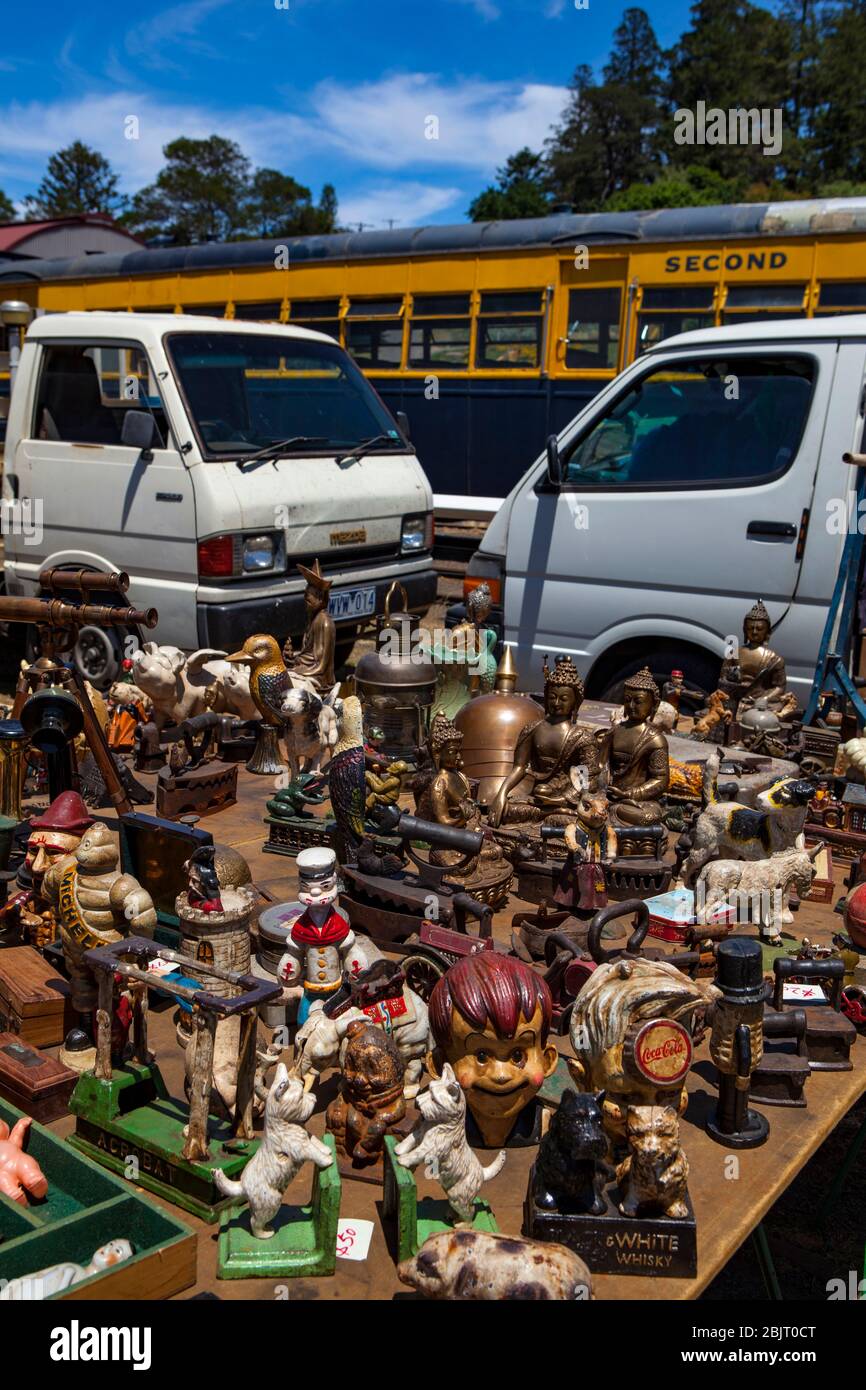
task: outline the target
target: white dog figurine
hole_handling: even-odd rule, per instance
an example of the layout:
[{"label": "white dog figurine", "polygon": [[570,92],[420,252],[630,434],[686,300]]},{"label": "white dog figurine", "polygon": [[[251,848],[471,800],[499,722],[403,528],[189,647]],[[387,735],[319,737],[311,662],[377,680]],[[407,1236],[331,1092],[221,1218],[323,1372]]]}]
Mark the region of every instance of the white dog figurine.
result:
[{"label": "white dog figurine", "polygon": [[285,1065],[279,1064],[265,1102],[264,1132],[259,1149],[246,1165],[238,1181],[232,1181],[218,1168],[211,1169],[216,1185],[223,1195],[237,1200],[246,1199],[249,1204],[252,1235],[266,1240],[275,1234],[270,1224],[280,1208],[284,1192],[307,1160],[321,1169],[329,1167],[334,1160],[330,1149],[318,1138],[308,1135],[301,1126],[309,1120],[315,1105],[315,1096],[306,1094],[299,1079],[289,1075]]},{"label": "white dog figurine", "polygon": [[807,850],[789,849],[756,861],[721,859],[709,862],[700,870],[695,889],[696,920],[703,926],[720,903],[735,901],[738,921],[749,921],[759,924],[761,937],[774,945],[781,944],[780,926],[794,920],[787,901],[793,888],[801,900],[808,895],[815,875],[815,860],[823,847],[820,843]]},{"label": "white dog figurine", "polygon": [[483,1184],[497,1176],[506,1162],[506,1153],[503,1149],[489,1166],[483,1167],[467,1143],[465,1129],[466,1099],[450,1064],[445,1063],[440,1078],[431,1080],[430,1087],[418,1095],[416,1103],[421,1115],[410,1134],[396,1145],[394,1151],[402,1166],[412,1169],[426,1162],[426,1175],[439,1181],[447,1196],[450,1206],[460,1222],[471,1224],[474,1217],[474,1201]]},{"label": "white dog figurine", "polygon": [[696,820],[693,845],[682,867],[682,878],[685,885],[691,888],[705,863],[720,858],[755,861],[788,849],[805,849],[803,830],[810,801],[815,791],[814,784],[802,779],[783,778],[755,797],[755,808],[733,801],[718,801],[716,788],[720,756],[717,751],[706,762],[703,790],[705,807]]}]

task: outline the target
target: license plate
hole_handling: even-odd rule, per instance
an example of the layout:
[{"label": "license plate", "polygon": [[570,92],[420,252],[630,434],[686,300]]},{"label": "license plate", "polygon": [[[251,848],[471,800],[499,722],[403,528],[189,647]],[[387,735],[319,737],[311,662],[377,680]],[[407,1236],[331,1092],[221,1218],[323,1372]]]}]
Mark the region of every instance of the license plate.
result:
[{"label": "license plate", "polygon": [[341,590],[333,593],[329,597],[329,614],[335,621],[373,616],[376,611],[375,599],[377,594],[374,587]]}]

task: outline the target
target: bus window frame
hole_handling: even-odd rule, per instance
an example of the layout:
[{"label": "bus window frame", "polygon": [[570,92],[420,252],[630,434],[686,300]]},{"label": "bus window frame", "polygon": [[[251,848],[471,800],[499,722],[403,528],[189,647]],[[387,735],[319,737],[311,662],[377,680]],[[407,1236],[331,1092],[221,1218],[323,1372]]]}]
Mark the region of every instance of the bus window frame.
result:
[{"label": "bus window frame", "polygon": [[[344,295],[341,306],[341,345],[361,372],[378,375],[397,377],[405,372],[407,345],[407,295],[403,293],[390,295],[384,294],[355,296]],[[399,359],[396,365],[385,365],[375,362],[363,364],[354,357],[349,341],[349,327],[351,323],[393,325],[399,323],[401,332]],[[365,315],[352,313],[353,309],[366,303],[378,303],[384,300],[400,301],[397,313]]]},{"label": "bus window frame", "polygon": [[[545,323],[549,301],[546,284],[536,288],[520,288],[512,286],[501,288],[486,286],[478,291],[473,316],[475,330],[473,335],[471,369],[475,374],[482,375],[500,374],[506,378],[519,374],[526,376],[541,376],[547,369],[545,358]],[[481,359],[481,350],[485,341],[484,334],[484,325],[490,323],[507,325],[519,321],[529,321],[537,324],[536,347],[536,360],[535,364],[490,362]],[[482,303],[484,294],[537,295],[538,310],[496,311],[483,312]]]},{"label": "bus window frame", "polygon": [[[472,290],[461,291],[451,290],[440,292],[422,292],[417,295],[410,293],[406,319],[405,350],[402,371],[407,374],[467,376],[472,369],[474,298]],[[411,361],[412,333],[416,324],[420,326],[437,323],[453,327],[466,325],[469,331],[466,346],[466,361],[464,365],[433,363],[428,359],[420,363]],[[424,311],[419,314],[415,312],[415,297],[426,300],[437,299],[445,300],[457,297],[466,298],[467,308],[464,315],[452,312],[440,314]]]}]

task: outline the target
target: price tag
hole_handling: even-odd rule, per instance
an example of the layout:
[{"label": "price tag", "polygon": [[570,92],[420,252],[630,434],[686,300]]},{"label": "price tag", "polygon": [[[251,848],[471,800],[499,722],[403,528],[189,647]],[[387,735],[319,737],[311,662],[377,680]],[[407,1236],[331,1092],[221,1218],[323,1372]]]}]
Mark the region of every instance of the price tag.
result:
[{"label": "price tag", "polygon": [[372,1221],[362,1219],[340,1218],[337,1231],[336,1252],[338,1258],[360,1261],[366,1260],[369,1251],[374,1225]]}]

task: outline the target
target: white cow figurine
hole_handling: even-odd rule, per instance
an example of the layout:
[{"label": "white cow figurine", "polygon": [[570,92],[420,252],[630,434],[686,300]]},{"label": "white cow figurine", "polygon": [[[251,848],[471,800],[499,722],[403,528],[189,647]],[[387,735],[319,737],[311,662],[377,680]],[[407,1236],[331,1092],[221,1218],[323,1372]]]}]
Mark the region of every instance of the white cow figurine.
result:
[{"label": "white cow figurine", "polygon": [[290,774],[293,780],[302,772],[319,772],[324,755],[331,752],[340,737],[343,702],[339,697],[339,682],[323,698],[310,688],[295,686],[288,690],[281,705],[281,712],[285,717],[284,738]]},{"label": "white cow figurine", "polygon": [[233,713],[244,721],[260,717],[250,696],[248,670],[233,667],[226,659],[226,652],[210,649],[200,649],[187,656],[180,648],[149,642],[133,655],[133,672],[136,685],[148,696],[153,706],[153,718],[159,730],[205,712],[209,708],[221,713]]}]

